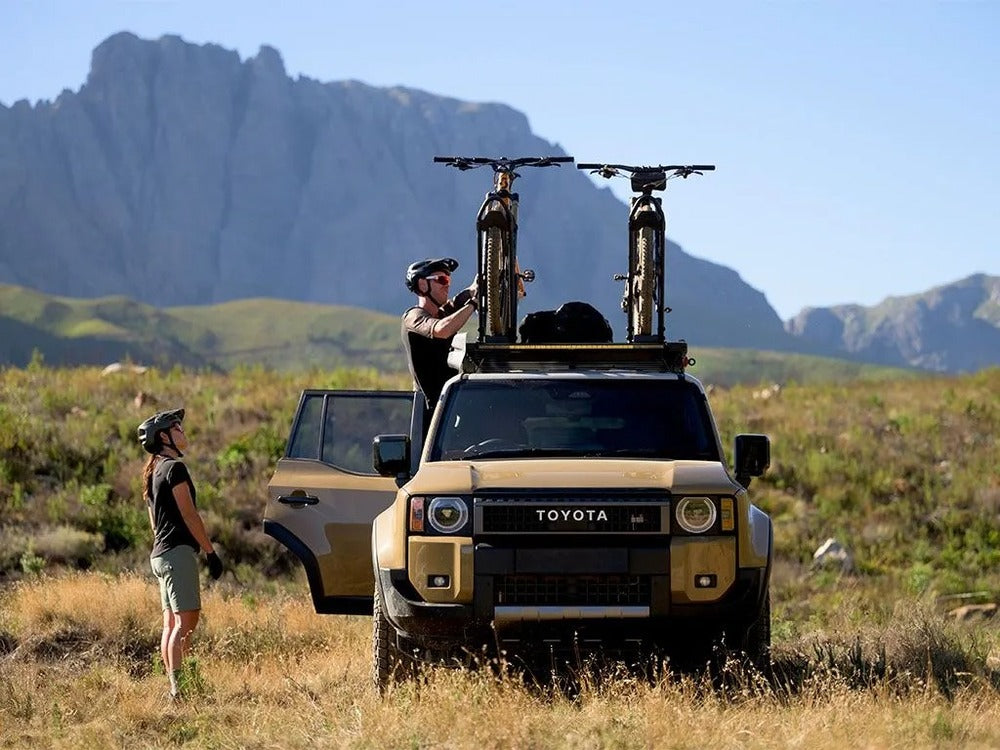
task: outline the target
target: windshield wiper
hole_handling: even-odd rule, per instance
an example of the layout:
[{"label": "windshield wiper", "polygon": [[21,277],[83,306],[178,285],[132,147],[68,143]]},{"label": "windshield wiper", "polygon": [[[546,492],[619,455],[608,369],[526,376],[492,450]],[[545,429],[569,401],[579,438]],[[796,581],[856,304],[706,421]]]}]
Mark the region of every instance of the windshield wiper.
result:
[{"label": "windshield wiper", "polygon": [[470,452],[454,458],[458,460],[465,460],[482,458],[513,457],[536,457],[540,456],[551,457],[574,456],[572,457],[595,455],[583,449],[571,449],[526,447],[514,447],[490,449],[485,449],[479,452]]}]

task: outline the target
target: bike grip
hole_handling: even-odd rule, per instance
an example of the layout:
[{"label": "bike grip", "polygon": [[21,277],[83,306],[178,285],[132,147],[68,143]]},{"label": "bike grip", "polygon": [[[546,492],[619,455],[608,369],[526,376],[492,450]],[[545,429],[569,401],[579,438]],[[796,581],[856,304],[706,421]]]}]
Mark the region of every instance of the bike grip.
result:
[{"label": "bike grip", "polygon": [[577,163],[576,165],[578,169],[599,169],[607,165],[596,163]]},{"label": "bike grip", "polygon": [[458,157],[442,156],[433,156],[433,162],[437,163],[441,163],[454,161],[458,160]]},{"label": "bike grip", "polygon": [[713,171],[716,169],[715,165],[692,165],[688,168],[698,171]]}]

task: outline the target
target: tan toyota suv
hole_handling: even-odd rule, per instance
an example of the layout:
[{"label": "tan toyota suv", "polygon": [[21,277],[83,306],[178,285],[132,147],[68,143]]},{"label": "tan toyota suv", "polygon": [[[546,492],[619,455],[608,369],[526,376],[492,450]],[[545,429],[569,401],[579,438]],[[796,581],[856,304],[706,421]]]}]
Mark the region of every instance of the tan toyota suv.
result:
[{"label": "tan toyota suv", "polygon": [[686,347],[683,343],[585,345],[468,345],[462,372],[448,383],[426,434],[412,393],[308,390],[302,394],[285,455],[270,482],[264,529],[303,561],[317,613],[373,615],[373,677],[380,690],[416,661],[479,652],[483,646],[522,656],[641,644],[680,657],[702,658],[721,638],[759,663],[767,658],[770,639],[769,579],[773,530],[768,516],[750,502],[746,488],[769,464],[769,440],[763,435],[737,435],[730,472],[705,392],[698,380],[685,373]]}]

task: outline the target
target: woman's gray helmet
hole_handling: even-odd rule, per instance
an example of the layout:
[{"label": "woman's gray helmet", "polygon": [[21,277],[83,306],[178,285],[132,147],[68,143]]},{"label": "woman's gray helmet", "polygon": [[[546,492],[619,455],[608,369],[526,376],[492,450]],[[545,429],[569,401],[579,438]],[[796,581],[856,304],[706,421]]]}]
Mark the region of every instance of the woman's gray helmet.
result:
[{"label": "woman's gray helmet", "polygon": [[138,439],[144,450],[154,455],[159,453],[163,448],[163,443],[160,437],[161,432],[168,431],[176,424],[182,423],[186,411],[182,408],[174,410],[159,412],[141,423],[137,429]]},{"label": "woman's gray helmet", "polygon": [[412,292],[416,294],[420,294],[417,288],[416,280],[426,278],[438,272],[444,272],[451,274],[458,268],[459,264],[457,260],[450,258],[440,258],[438,259],[427,259],[413,263],[407,269],[405,280],[406,287]]}]

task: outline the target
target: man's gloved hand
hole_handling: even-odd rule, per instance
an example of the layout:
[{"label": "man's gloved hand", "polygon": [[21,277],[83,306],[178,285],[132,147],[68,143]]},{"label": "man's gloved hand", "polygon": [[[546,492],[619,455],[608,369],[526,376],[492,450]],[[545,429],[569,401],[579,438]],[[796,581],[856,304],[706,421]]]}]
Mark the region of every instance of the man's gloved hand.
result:
[{"label": "man's gloved hand", "polygon": [[207,562],[210,575],[213,580],[218,580],[222,575],[224,570],[224,566],[222,561],[216,552],[213,551],[207,555]]}]

